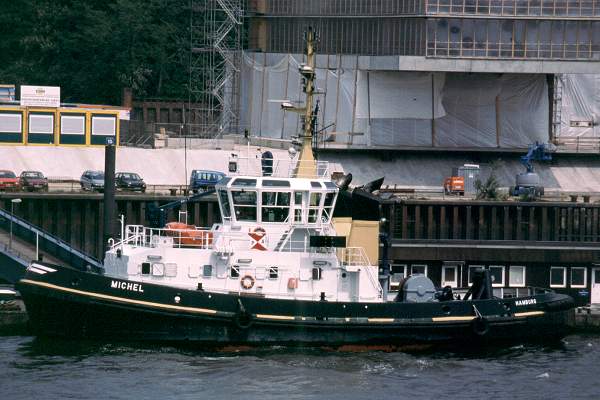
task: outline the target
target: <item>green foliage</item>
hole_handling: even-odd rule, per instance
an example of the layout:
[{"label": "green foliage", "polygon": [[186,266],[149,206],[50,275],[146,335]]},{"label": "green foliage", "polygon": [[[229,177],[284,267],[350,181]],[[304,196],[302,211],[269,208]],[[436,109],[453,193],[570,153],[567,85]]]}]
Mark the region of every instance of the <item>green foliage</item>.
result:
[{"label": "green foliage", "polygon": [[474,182],[474,184],[476,191],[476,198],[482,200],[504,200],[507,198],[506,194],[500,193],[499,190],[499,185],[494,171],[498,168],[498,164],[494,162],[491,165],[491,171],[489,176],[485,182],[478,179]]},{"label": "green foliage", "polygon": [[131,87],[135,96],[187,98],[189,31],[189,12],[186,1],[158,0],[22,0],[3,2],[0,20],[0,83],[20,85],[24,84],[61,86],[61,96],[64,102],[79,102],[120,104],[122,87]]}]

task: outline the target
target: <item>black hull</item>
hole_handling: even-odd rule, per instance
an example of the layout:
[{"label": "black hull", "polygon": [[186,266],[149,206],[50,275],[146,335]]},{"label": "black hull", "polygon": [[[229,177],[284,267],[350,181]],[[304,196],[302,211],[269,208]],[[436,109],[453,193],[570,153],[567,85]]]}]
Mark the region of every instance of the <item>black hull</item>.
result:
[{"label": "black hull", "polygon": [[[340,303],[282,300],[184,290],[157,285],[145,284],[136,287],[144,291],[128,291],[110,286],[114,281],[125,282],[100,275],[53,266],[56,272],[40,275],[29,273],[17,286],[25,302],[33,330],[37,335],[119,340],[124,341],[153,341],[252,344],[282,343],[328,345],[357,343],[406,345],[422,343],[436,343],[440,344],[512,342],[555,340],[567,334],[567,320],[572,301],[568,296],[546,293],[530,297],[536,303],[518,307],[513,300],[456,301],[441,303]],[[475,318],[474,305],[483,316],[483,320]],[[506,311],[507,306],[515,311]]]}]

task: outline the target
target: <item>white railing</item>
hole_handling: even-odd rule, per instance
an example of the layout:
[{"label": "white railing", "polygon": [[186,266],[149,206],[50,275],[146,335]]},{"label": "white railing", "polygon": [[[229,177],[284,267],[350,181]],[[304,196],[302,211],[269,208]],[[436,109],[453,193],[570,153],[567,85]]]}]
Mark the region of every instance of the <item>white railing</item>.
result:
[{"label": "white railing", "polygon": [[343,266],[358,266],[371,265],[371,264],[365,251],[363,247],[347,247],[339,250],[340,251],[339,258]]},{"label": "white railing", "polygon": [[157,228],[150,228],[139,225],[127,225],[124,234],[124,238],[110,247],[114,249],[126,245],[138,247],[155,247],[154,238],[166,237],[173,238],[173,247],[190,247],[206,249],[212,248],[213,242],[213,232],[209,229],[205,229],[196,227],[187,229]]},{"label": "white railing", "polygon": [[272,166],[268,167],[270,174],[265,174],[263,169],[262,158],[259,156],[253,157],[235,156],[229,160],[230,167],[228,175],[233,176],[239,175],[248,176],[267,176],[283,178],[303,177],[312,178],[328,178],[330,174],[329,162],[325,161],[300,161],[293,159],[267,159],[272,162]]}]

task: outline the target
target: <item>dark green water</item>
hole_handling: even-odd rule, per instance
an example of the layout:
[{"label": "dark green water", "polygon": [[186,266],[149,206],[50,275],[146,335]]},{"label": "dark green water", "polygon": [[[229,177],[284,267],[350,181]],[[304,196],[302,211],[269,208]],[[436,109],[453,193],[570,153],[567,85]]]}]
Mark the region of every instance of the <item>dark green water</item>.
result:
[{"label": "dark green water", "polygon": [[70,341],[41,340],[26,336],[0,336],[0,399],[168,399],[405,399],[600,399],[600,336],[573,335],[554,347],[527,345],[465,354],[445,351],[411,352],[342,352],[325,349],[291,349],[279,347],[215,350]]}]

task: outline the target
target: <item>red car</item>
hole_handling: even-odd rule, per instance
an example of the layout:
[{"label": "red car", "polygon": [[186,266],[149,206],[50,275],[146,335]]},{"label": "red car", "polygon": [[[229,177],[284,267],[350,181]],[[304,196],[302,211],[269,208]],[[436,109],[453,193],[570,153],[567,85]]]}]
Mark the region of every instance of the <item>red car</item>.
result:
[{"label": "red car", "polygon": [[19,180],[13,172],[8,170],[0,170],[0,190],[9,191],[15,191],[19,190]]},{"label": "red car", "polygon": [[41,172],[37,171],[23,171],[19,178],[19,183],[20,187],[24,190],[31,191],[48,191],[48,180]]}]

